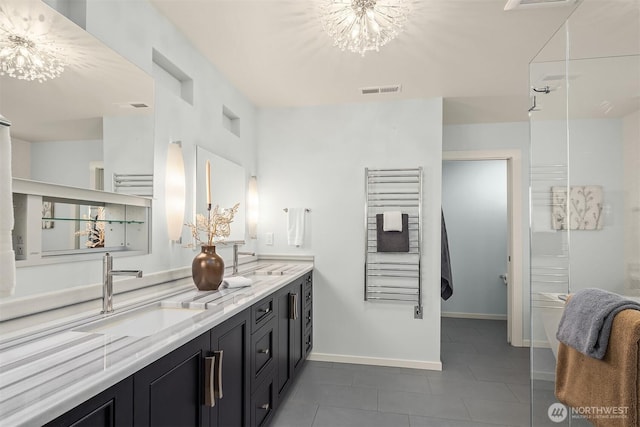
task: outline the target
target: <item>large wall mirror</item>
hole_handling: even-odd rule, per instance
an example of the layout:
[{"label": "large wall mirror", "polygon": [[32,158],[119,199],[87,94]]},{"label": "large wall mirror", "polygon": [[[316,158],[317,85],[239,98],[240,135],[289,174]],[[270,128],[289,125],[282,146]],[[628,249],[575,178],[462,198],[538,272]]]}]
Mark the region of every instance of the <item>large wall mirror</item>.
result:
[{"label": "large wall mirror", "polygon": [[12,168],[14,177],[84,188],[113,191],[113,174],[153,174],[153,126],[154,82],[152,77],[120,56],[76,24],[42,2],[31,0],[5,0],[0,5],[0,26],[14,30],[18,33],[26,31],[36,34],[40,41],[53,43],[65,65],[60,76],[43,82],[22,80],[4,75],[0,77],[0,112],[12,122]]},{"label": "large wall mirror", "polygon": [[196,193],[194,212],[198,214],[207,215],[206,177],[206,165],[208,160],[211,168],[211,196],[212,208],[218,205],[220,209],[229,209],[239,202],[239,208],[231,225],[230,235],[225,241],[244,241],[245,235],[245,221],[246,203],[244,199],[246,178],[245,169],[239,165],[210,152],[199,145],[196,149],[196,172],[194,181],[195,195]]},{"label": "large wall mirror", "polygon": [[[120,237],[110,239],[116,243],[97,244],[91,249],[81,231],[87,231],[85,222],[72,230],[65,230],[73,211],[80,217],[93,215],[95,223],[101,222],[100,214],[92,211],[104,206],[108,217],[111,205],[103,201],[114,191],[114,175],[146,175],[152,183],[154,170],[154,78],[115,52],[70,19],[41,0],[0,0],[0,24],[3,30],[14,28],[17,33],[34,33],[37,40],[52,43],[62,57],[65,69],[59,76],[42,82],[19,79],[5,75],[0,76],[0,113],[11,121],[12,157],[12,177],[24,182],[42,182],[44,188],[51,184],[74,187],[79,191],[89,191],[100,195],[80,198],[61,193],[54,201],[41,193],[42,207],[53,206],[57,222],[34,220],[39,233],[29,233],[40,237],[27,250],[38,250],[50,264],[59,250],[67,254],[75,250],[95,252],[91,259],[99,259],[108,246],[128,246],[130,241],[122,245]],[[59,260],[67,264],[58,268],[54,266],[36,267],[18,257],[19,270],[16,297],[74,286],[94,280],[86,265],[82,271],[73,270],[72,276],[83,277],[74,284],[63,283],[61,269],[82,268],[76,263],[72,268],[69,259]],[[149,211],[143,208],[144,220],[130,221],[127,214],[127,223],[143,222],[138,233],[146,240],[134,243],[137,249],[129,252],[133,255],[148,252],[150,231]],[[34,286],[44,276],[53,278],[47,288]],[[150,196],[153,190],[123,191],[123,193]],[[72,5],[82,6],[83,2],[58,2],[71,11]],[[64,198],[74,198],[83,202],[67,207]],[[110,224],[124,224],[124,218]],[[125,208],[130,203],[117,201]],[[33,211],[39,211],[40,207],[34,206]],[[35,227],[24,226],[31,231]]]}]

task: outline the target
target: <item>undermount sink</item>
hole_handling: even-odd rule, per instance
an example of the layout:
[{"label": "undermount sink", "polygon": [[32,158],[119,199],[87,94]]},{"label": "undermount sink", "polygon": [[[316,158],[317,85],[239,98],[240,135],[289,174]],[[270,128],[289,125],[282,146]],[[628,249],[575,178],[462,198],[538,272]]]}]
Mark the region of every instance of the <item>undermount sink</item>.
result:
[{"label": "undermount sink", "polygon": [[195,320],[194,317],[206,311],[205,309],[178,308],[171,306],[167,306],[161,303],[157,303],[152,305],[128,312],[112,315],[108,317],[91,323],[85,326],[74,328],[73,331],[101,334],[112,336],[125,336],[144,337],[152,335],[171,327],[190,320]]}]

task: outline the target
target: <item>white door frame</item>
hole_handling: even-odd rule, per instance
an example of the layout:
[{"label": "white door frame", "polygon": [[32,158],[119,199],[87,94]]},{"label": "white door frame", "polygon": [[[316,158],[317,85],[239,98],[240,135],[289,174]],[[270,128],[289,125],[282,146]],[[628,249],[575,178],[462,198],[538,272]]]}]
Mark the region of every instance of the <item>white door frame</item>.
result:
[{"label": "white door frame", "polygon": [[522,205],[522,167],[521,150],[506,149],[502,150],[460,151],[443,151],[442,161],[507,160],[507,214],[509,227],[508,234],[508,255],[510,260],[507,273],[509,286],[507,292],[508,341],[514,346],[520,347],[524,346],[523,337],[523,250],[523,223],[524,219]]}]

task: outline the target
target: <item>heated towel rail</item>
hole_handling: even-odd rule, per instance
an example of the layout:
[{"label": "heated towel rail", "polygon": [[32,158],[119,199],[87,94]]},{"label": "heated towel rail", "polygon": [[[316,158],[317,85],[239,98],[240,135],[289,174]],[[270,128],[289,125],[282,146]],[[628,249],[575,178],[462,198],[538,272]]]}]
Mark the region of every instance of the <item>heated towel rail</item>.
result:
[{"label": "heated towel rail", "polygon": [[[421,252],[422,242],[421,224],[422,206],[422,167],[409,169],[373,169],[365,168],[365,229],[364,300],[372,302],[394,302],[414,304],[414,318],[422,318]],[[398,211],[408,215],[408,234],[409,242],[408,251],[398,252],[378,252],[378,232],[376,215],[381,214],[388,211]]]}]

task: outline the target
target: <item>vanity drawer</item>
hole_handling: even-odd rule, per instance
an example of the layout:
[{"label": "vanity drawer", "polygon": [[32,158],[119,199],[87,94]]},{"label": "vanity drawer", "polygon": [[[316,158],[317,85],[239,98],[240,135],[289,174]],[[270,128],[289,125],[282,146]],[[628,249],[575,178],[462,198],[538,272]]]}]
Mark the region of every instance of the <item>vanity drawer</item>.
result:
[{"label": "vanity drawer", "polygon": [[253,305],[251,311],[251,317],[252,321],[251,330],[252,333],[256,331],[265,324],[274,318],[274,296],[270,296]]},{"label": "vanity drawer", "polygon": [[275,397],[275,376],[273,375],[264,381],[253,394],[251,400],[251,427],[257,427],[264,426],[268,424],[273,416],[275,408],[274,409]]},{"label": "vanity drawer", "polygon": [[311,304],[313,299],[313,290],[312,277],[310,273],[305,279],[303,295],[304,295],[304,305],[306,306]]},{"label": "vanity drawer", "polygon": [[275,364],[274,359],[274,352],[276,340],[276,336],[275,319],[272,319],[259,330],[251,336],[251,389],[254,390],[258,383],[262,382],[264,377],[270,375],[274,369]]},{"label": "vanity drawer", "polygon": [[305,332],[304,343],[304,347],[305,357],[310,353],[313,347],[313,330],[311,327],[309,330]]},{"label": "vanity drawer", "polygon": [[313,322],[313,306],[314,305],[310,304],[303,310],[304,316],[303,320],[304,330],[307,331],[312,326]]}]

